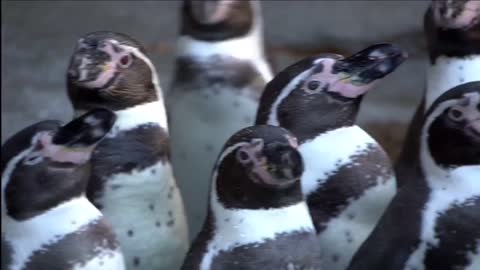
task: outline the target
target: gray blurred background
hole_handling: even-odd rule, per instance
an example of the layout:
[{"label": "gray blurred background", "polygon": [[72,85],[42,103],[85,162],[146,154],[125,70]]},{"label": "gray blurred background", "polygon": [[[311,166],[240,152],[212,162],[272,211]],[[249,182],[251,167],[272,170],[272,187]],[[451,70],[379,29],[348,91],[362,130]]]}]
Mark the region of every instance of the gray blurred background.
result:
[{"label": "gray blurred background", "polygon": [[[65,72],[70,55],[78,37],[90,31],[107,30],[123,32],[137,39],[145,45],[158,70],[163,90],[168,91],[174,59],[173,55],[179,23],[178,19],[181,1],[9,1],[2,1],[2,87],[1,91],[2,113],[2,143],[13,133],[30,124],[47,118],[65,120],[71,119],[72,111],[65,92]],[[374,43],[391,42],[398,44],[408,51],[410,56],[407,62],[365,97],[358,122],[386,147],[391,156],[395,156],[409,120],[420,98],[423,89],[425,69],[427,63],[422,26],[423,15],[430,1],[402,1],[262,1],[266,42],[278,68],[282,68],[299,59],[315,53],[330,52],[348,54]]]}]

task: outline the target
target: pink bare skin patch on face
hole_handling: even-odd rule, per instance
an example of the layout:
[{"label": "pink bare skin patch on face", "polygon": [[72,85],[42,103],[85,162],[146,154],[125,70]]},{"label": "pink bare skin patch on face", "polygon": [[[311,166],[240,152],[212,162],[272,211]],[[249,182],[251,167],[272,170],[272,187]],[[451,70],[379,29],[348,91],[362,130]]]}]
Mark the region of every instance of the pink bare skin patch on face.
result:
[{"label": "pink bare skin patch on face", "polygon": [[264,141],[261,139],[253,139],[250,143],[243,146],[237,151],[236,156],[237,160],[242,164],[248,167],[252,166],[252,168],[249,174],[252,179],[255,183],[260,184],[276,185],[277,183],[268,171],[268,162],[266,158],[262,152],[264,145]]},{"label": "pink bare skin patch on face", "polygon": [[218,23],[224,20],[228,17],[230,11],[235,1],[231,0],[221,0],[219,1],[192,1],[192,12],[194,16],[200,23],[209,24],[213,24]]},{"label": "pink bare skin patch on face", "polygon": [[323,64],[323,69],[322,71],[311,76],[304,83],[301,88],[310,93],[315,93],[321,91],[335,92],[339,94],[344,97],[351,98],[356,98],[364,94],[374,86],[375,81],[368,84],[360,84],[356,85],[352,83],[356,77],[345,73],[341,73],[333,74],[332,69],[337,60],[332,59],[328,58],[325,58],[316,60],[316,64],[320,63]]},{"label": "pink bare skin patch on face", "polygon": [[[105,52],[110,56],[110,60],[106,62],[100,66],[101,70],[99,74],[96,79],[92,81],[88,81],[83,83],[86,87],[91,88],[102,88],[123,68],[128,68],[132,64],[133,60],[131,52],[128,48],[122,47],[117,41],[113,40],[108,40],[103,43],[103,47],[99,48],[99,50]],[[87,66],[92,62],[88,57],[84,57],[79,67],[80,78],[86,78],[89,71]]]},{"label": "pink bare skin patch on face", "polygon": [[42,146],[39,151],[41,156],[49,158],[54,161],[59,162],[68,162],[81,165],[85,163],[90,160],[93,151],[96,145],[92,145],[87,147],[75,148],[68,148],[61,145],[57,145],[52,143],[53,134],[46,132],[41,132],[38,138],[38,142]]},{"label": "pink bare skin patch on face", "polygon": [[461,122],[465,122],[467,123],[466,127],[467,131],[471,131],[478,136],[480,135],[480,112],[478,108],[480,101],[480,93],[469,93],[464,95],[464,98],[459,101],[457,105],[452,106],[449,112],[449,117],[456,121]]},{"label": "pink bare skin patch on face", "polygon": [[480,1],[476,0],[466,1],[463,6],[458,0],[438,0],[433,2],[432,6],[435,20],[436,20],[437,24],[445,28],[456,29],[468,28],[474,25],[479,22],[480,16]]}]

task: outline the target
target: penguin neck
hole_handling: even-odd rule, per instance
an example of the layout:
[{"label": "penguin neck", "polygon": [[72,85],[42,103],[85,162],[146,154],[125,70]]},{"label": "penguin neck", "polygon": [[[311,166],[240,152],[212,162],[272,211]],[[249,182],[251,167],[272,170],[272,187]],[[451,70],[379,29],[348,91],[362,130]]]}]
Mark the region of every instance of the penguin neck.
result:
[{"label": "penguin neck", "polygon": [[443,55],[437,57],[435,62],[429,64],[427,71],[427,87],[425,99],[426,104],[425,109],[429,108],[432,103],[441,95],[450,89],[461,84],[480,80],[480,54],[475,55],[470,55],[465,57],[447,56]]},{"label": "penguin neck", "polygon": [[225,57],[232,58],[253,63],[262,75],[268,82],[273,76],[272,72],[266,60],[263,36],[263,28],[260,11],[256,8],[255,17],[252,28],[250,30],[246,35],[233,38],[227,40],[215,41],[203,41],[187,35],[180,36],[177,43],[177,58],[188,58],[200,62],[205,62],[210,60],[215,57]]},{"label": "penguin neck", "polygon": [[461,191],[466,194],[480,195],[480,181],[478,181],[480,173],[480,165],[474,165],[450,167],[441,166],[435,162],[427,146],[427,142],[425,134],[422,137],[420,156],[421,167],[427,183],[432,190],[442,190]]},{"label": "penguin neck", "polygon": [[272,239],[279,234],[284,234],[309,231],[314,232],[313,224],[309,214],[307,204],[303,201],[285,207],[262,209],[245,209],[225,208],[219,200],[214,190],[211,197],[211,209],[215,222],[215,234],[228,244],[237,244],[260,243],[268,239]]},{"label": "penguin neck", "polygon": [[36,245],[44,244],[52,241],[61,239],[61,237],[67,234],[72,233],[85,226],[103,217],[100,211],[93,206],[84,195],[82,195],[60,204],[38,215],[26,220],[18,221],[8,216],[2,216],[2,234],[5,233],[6,239],[28,238],[29,244],[33,249]]},{"label": "penguin neck", "polygon": [[[323,185],[328,178],[327,175],[338,170],[338,168],[346,165],[351,161],[351,157],[366,151],[372,145],[376,144],[375,140],[366,132],[356,125],[354,125],[335,129],[321,134],[314,138],[300,144],[299,150],[304,160],[304,173],[301,178],[302,192],[306,197]],[[323,162],[317,162],[320,155]],[[338,143],[340,142],[349,142],[347,143]]]},{"label": "penguin neck", "polygon": [[[156,125],[161,127],[166,131],[168,131],[168,124],[166,114],[165,107],[162,100],[157,100],[155,101],[141,104],[128,108],[122,110],[118,110],[114,111],[117,117],[117,119],[114,125],[109,133],[106,137],[114,137],[118,132],[122,132],[130,130],[137,128],[141,126],[150,125]],[[77,116],[86,112],[84,111],[76,111]]]}]

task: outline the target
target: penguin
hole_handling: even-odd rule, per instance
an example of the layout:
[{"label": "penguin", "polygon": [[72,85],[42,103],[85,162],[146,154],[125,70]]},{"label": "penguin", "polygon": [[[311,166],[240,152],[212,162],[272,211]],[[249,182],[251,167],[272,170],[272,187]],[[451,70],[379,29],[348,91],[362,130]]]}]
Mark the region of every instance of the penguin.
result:
[{"label": "penguin", "polygon": [[301,191],[300,179],[303,172],[303,161],[298,149],[296,138],[285,129],[273,126],[260,125],[242,129],[233,135],[225,144],[217,160],[213,171],[207,218],[200,233],[194,241],[183,265],[182,270],[192,270],[241,269],[245,270],[262,269],[268,270],[307,269],[316,270],[320,269],[321,249],[316,240],[315,230]]},{"label": "penguin", "polygon": [[179,269],[189,246],[188,228],[182,198],[176,183],[170,159],[170,145],[167,119],[161,90],[155,68],[139,42],[124,34],[104,31],[86,34],[79,39],[71,59],[67,74],[67,86],[69,98],[76,112],[95,108],[106,108],[115,112],[118,121],[97,148],[92,157],[92,175],[87,188],[87,196],[102,212],[113,225],[123,250],[128,269],[169,269]]},{"label": "penguin", "polygon": [[65,270],[69,269],[88,270],[125,270],[124,259],[118,241],[110,225],[95,206],[89,202],[85,195],[91,164],[91,155],[97,144],[107,133],[115,122],[115,114],[105,109],[97,109],[89,112],[65,125],[59,121],[45,120],[25,128],[8,139],[2,147],[1,167],[2,175],[1,185],[2,199],[2,251],[1,268],[6,270],[37,269]]},{"label": "penguin", "polygon": [[428,109],[421,127],[419,157],[421,177],[405,182],[385,212],[377,226],[352,259],[349,270],[362,269],[384,269],[389,270],[402,269],[435,270],[448,269],[469,270],[480,269],[480,176],[480,81],[458,85],[436,99]]},{"label": "penguin", "polygon": [[280,126],[292,132],[299,140],[299,150],[305,162],[305,172],[302,178],[302,190],[307,202],[318,236],[319,245],[324,247],[323,269],[344,269],[356,250],[369,234],[396,192],[395,178],[390,160],[383,148],[368,134],[354,123],[363,97],[376,83],[393,71],[406,59],[407,55],[402,49],[390,44],[375,44],[348,57],[334,54],[325,54],[308,57],[286,68],[275,76],[267,85],[261,98],[256,123]]},{"label": "penguin", "polygon": [[395,163],[395,169],[399,186],[405,181],[414,180],[419,171],[418,151],[421,126],[426,110],[439,95],[456,86],[468,82],[480,80],[480,1],[470,0],[468,1],[433,1],[424,17],[424,30],[426,38],[429,58],[426,75],[426,87],[421,101],[413,117],[406,134],[404,143],[398,159]]},{"label": "penguin", "polygon": [[259,1],[247,0],[226,0],[210,1],[184,0],[181,12],[181,29],[177,44],[176,65],[170,89],[166,97],[168,110],[172,145],[172,159],[179,186],[184,196],[190,231],[192,239],[201,228],[207,212],[210,171],[214,164],[216,156],[225,141],[237,131],[254,123],[259,98],[266,84],[273,76],[265,54],[263,39],[262,19]]}]

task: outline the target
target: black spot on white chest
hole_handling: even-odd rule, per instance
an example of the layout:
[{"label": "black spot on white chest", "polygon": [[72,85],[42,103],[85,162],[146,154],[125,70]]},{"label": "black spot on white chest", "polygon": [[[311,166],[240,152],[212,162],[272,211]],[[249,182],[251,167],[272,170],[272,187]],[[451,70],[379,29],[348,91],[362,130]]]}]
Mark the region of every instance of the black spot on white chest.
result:
[{"label": "black spot on white chest", "polygon": [[257,244],[251,244],[239,246],[231,250],[226,251],[222,251],[212,260],[211,269],[267,269],[282,269],[286,270],[295,269],[305,269],[320,270],[321,250],[316,239],[315,235],[309,232],[298,232],[296,233],[280,234],[273,239]]},{"label": "black spot on white chest", "polygon": [[438,240],[437,245],[429,246],[426,251],[424,263],[428,269],[441,269],[447,266],[452,269],[456,267],[463,267],[467,266],[471,263],[470,256],[480,256],[479,252],[480,248],[480,195],[467,200],[463,203],[453,205],[439,216],[436,220],[434,230],[435,236]]}]

